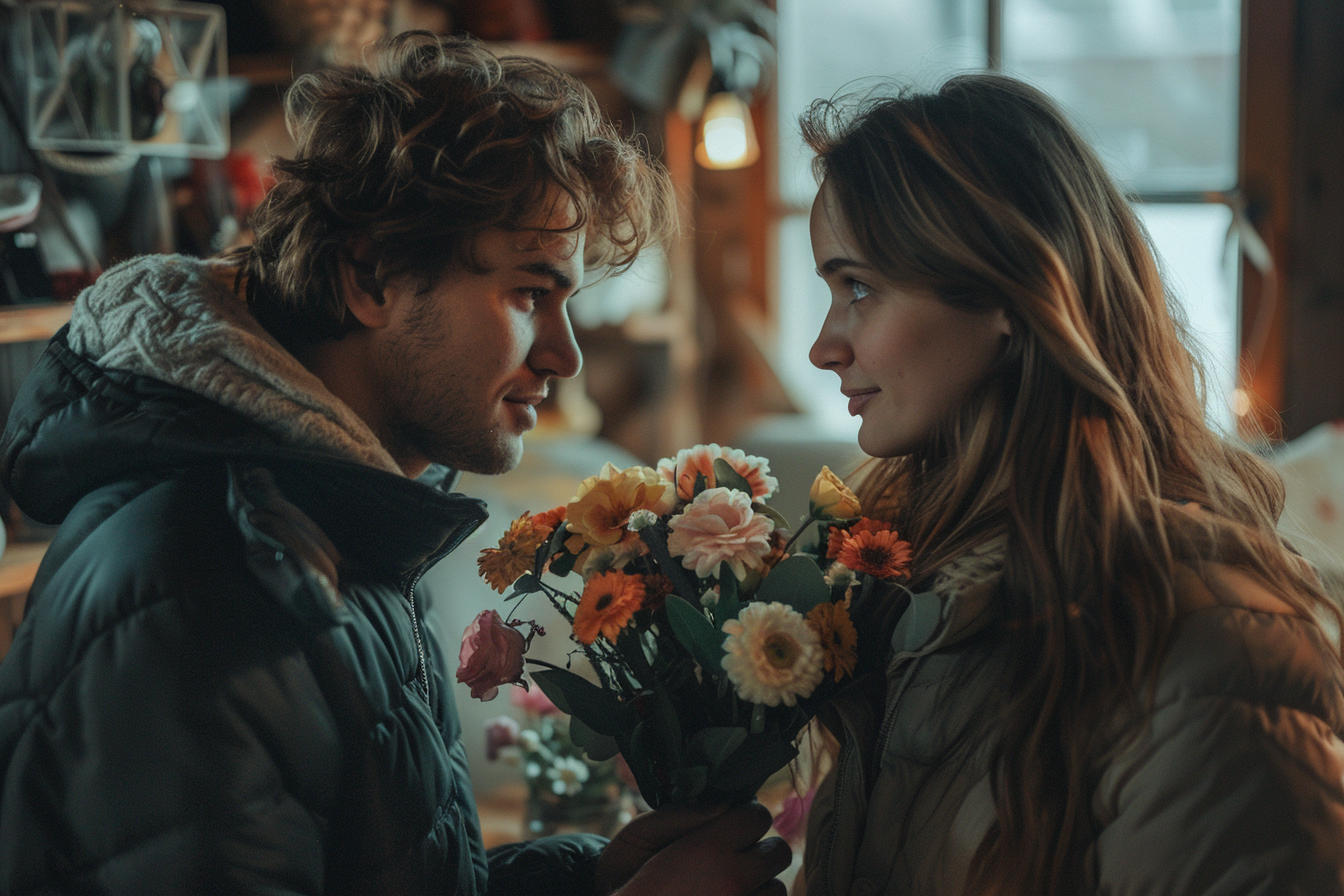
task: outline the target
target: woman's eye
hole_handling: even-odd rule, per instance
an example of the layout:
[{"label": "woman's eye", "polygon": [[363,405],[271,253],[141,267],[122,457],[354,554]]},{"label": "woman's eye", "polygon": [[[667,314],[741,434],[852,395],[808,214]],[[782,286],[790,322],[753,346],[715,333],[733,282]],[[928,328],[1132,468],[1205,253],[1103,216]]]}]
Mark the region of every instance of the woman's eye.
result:
[{"label": "woman's eye", "polygon": [[866,297],[870,294],[870,287],[863,282],[851,279],[847,281],[851,293],[852,301],[856,302]]}]

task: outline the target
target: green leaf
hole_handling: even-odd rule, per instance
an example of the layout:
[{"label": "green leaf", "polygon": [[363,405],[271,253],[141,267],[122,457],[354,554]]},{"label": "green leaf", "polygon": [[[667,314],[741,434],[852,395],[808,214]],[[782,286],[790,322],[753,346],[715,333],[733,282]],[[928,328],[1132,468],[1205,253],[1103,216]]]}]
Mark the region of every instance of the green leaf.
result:
[{"label": "green leaf", "polygon": [[673,583],[675,593],[688,601],[699,600],[699,590],[697,580],[679,561],[671,556],[667,546],[667,539],[662,522],[655,526],[649,526],[639,531],[640,538],[649,549],[658,567]]},{"label": "green leaf", "polygon": [[516,594],[529,594],[541,590],[542,586],[539,580],[532,573],[525,573],[515,581],[513,587]]},{"label": "green leaf", "polygon": [[570,534],[563,519],[558,524],[545,544],[536,553],[534,569],[534,575],[540,577],[547,562],[564,548],[564,543]]},{"label": "green leaf", "polygon": [[685,786],[679,787],[669,783],[683,766],[681,723],[674,706],[666,693],[655,691],[642,693],[635,701],[633,707],[640,720],[631,731],[629,748],[625,753],[628,762],[638,781],[642,796],[654,807],[668,801],[684,801],[691,797],[684,796]]},{"label": "green leaf", "polygon": [[571,715],[569,733],[571,741],[583,750],[589,759],[598,762],[613,758],[619,753],[618,745],[614,737],[598,733],[580,719]]},{"label": "green leaf", "polygon": [[740,474],[723,458],[716,458],[713,462],[713,468],[717,487],[727,488],[746,493],[750,498],[753,493],[749,482]]},{"label": "green leaf", "polygon": [[773,508],[766,504],[759,502],[753,502],[751,506],[754,513],[765,515],[773,521],[777,529],[790,530],[790,523],[783,515]]},{"label": "green leaf", "polygon": [[559,577],[563,577],[569,574],[572,570],[577,559],[577,555],[564,551],[558,554],[552,561],[548,571]]},{"label": "green leaf", "polygon": [[714,619],[720,628],[723,622],[737,617],[740,611],[739,584],[729,563],[723,561],[720,566],[718,578],[720,589],[718,604],[713,608]]},{"label": "green leaf", "polygon": [[818,565],[808,557],[793,556],[776,565],[765,578],[755,594],[755,601],[784,603],[804,615],[819,604],[830,599],[830,590]]},{"label": "green leaf", "polygon": [[625,707],[613,693],[594,684],[574,673],[558,668],[551,668],[532,672],[532,678],[547,696],[563,711],[592,728],[596,733],[614,736],[626,725],[627,712]]},{"label": "green leaf", "polygon": [[706,793],[711,797],[740,798],[754,796],[771,776],[797,756],[798,751],[792,743],[771,734],[749,737],[729,758],[712,769],[706,787]]},{"label": "green leaf", "polygon": [[722,671],[723,642],[727,636],[713,626],[701,611],[677,595],[669,595],[665,604],[670,624],[677,639],[708,675],[719,675]]},{"label": "green leaf", "polygon": [[741,727],[712,727],[701,729],[691,738],[687,749],[690,761],[702,761],[713,769],[722,765],[741,745],[747,738],[747,730]]}]

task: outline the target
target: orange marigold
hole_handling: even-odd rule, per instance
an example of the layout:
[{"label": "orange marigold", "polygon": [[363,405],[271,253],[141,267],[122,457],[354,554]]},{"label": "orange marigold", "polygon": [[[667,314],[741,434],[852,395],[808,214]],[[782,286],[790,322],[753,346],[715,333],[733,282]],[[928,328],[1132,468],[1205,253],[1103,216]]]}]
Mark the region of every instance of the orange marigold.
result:
[{"label": "orange marigold", "polygon": [[495,590],[502,593],[523,574],[531,571],[535,563],[537,551],[550,535],[548,530],[539,530],[528,515],[524,514],[512,522],[500,540],[497,548],[487,548],[482,551],[477,561],[479,574]]},{"label": "orange marigold", "polygon": [[824,670],[832,673],[836,682],[845,676],[852,674],[857,662],[857,631],[847,612],[847,600],[839,603],[822,602],[807,613],[806,621],[817,632],[823,651]]},{"label": "orange marigold", "polygon": [[894,527],[888,523],[866,517],[863,517],[847,528],[835,526],[829,527],[827,543],[827,558],[833,560],[838,558],[847,536],[853,536],[863,532],[893,531]]},{"label": "orange marigold", "polygon": [[640,609],[645,597],[645,584],[641,577],[614,571],[594,575],[586,584],[574,617],[573,630],[576,637],[583,645],[591,645],[600,634],[612,643],[636,611]]},{"label": "orange marigold", "polygon": [[845,566],[852,570],[869,574],[883,579],[908,574],[911,551],[910,544],[900,538],[894,529],[880,531],[864,531],[847,533],[837,559]]},{"label": "orange marigold", "polygon": [[565,521],[567,505],[561,505],[550,510],[533,515],[531,519],[533,526],[539,530],[546,529],[548,535],[554,532],[555,528]]}]

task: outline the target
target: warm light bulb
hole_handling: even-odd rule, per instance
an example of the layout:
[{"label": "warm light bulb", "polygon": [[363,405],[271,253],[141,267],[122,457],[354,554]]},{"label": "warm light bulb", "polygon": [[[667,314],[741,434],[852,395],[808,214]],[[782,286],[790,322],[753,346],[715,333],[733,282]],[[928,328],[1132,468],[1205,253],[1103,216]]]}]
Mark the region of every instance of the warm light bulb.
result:
[{"label": "warm light bulb", "polygon": [[710,97],[706,104],[701,127],[701,137],[695,151],[697,161],[705,167],[715,169],[729,169],[745,167],[755,162],[760,155],[749,108],[738,95],[728,92],[722,92]]},{"label": "warm light bulb", "polygon": [[1249,392],[1243,388],[1238,388],[1233,391],[1231,398],[1232,412],[1237,418],[1244,417],[1250,413],[1252,404]]}]

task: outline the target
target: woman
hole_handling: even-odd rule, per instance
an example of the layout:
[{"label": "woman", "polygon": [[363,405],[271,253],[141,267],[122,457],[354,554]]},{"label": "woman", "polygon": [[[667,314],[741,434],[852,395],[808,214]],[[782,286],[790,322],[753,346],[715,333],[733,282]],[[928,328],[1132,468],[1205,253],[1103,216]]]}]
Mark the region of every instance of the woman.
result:
[{"label": "woman", "polygon": [[862,418],[858,444],[875,460],[858,488],[867,514],[887,517],[914,546],[911,587],[854,609],[864,627],[894,619],[890,652],[823,716],[840,752],[813,805],[805,867],[808,893],[1012,894],[1269,892],[1344,893],[1344,674],[1337,637],[1339,617],[1314,576],[1274,532],[1283,488],[1263,462],[1207,428],[1196,364],[1182,340],[1142,226],[1093,153],[1044,94],[1001,75],[956,76],[934,94],[869,99],[850,109],[819,101],[801,121],[822,185],[810,219],[815,262],[833,297],[810,360],[838,375],[851,412]]}]

